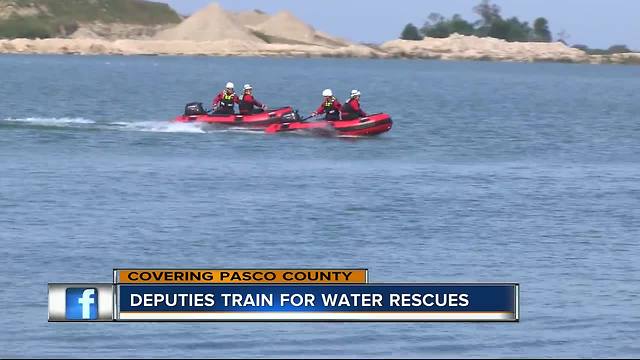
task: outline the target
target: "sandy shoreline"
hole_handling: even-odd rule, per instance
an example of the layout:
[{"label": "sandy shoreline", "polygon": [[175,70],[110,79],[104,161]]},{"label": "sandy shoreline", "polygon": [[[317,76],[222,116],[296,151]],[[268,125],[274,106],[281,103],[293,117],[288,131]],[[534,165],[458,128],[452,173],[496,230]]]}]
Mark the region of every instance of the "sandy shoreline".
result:
[{"label": "sandy shoreline", "polygon": [[353,45],[338,47],[328,47],[316,45],[265,44],[250,42],[242,42],[235,40],[205,41],[200,42],[175,40],[171,41],[149,40],[118,40],[112,41],[97,39],[44,39],[38,40],[17,39],[13,40],[0,40],[0,53],[11,54],[65,54],[88,55],[161,55],[210,56],[281,56],[304,57],[350,57],[369,58],[384,57],[388,55],[383,52],[363,45]]},{"label": "sandy shoreline", "polygon": [[640,64],[640,54],[623,54],[592,56],[579,49],[572,48],[563,43],[525,42],[509,42],[498,39],[454,34],[445,39],[427,38],[420,41],[392,40],[380,45],[370,46],[355,43],[318,31],[289,12],[282,11],[272,15],[257,10],[239,12],[227,11],[217,3],[212,3],[177,24],[153,27],[118,23],[105,24],[98,22],[83,23],[75,32],[62,38],[40,39],[0,39],[0,54],[59,54],[92,55],[225,56],[270,57],[386,58],[526,62],[539,62]]},{"label": "sandy shoreline", "polygon": [[362,45],[332,46],[297,44],[268,44],[249,41],[228,40],[210,41],[164,40],[123,40],[85,39],[28,39],[0,40],[0,54],[63,54],[86,55],[133,55],[222,56],[289,57],[379,58],[439,59],[444,60],[478,60],[524,62],[554,62],[604,64],[640,64],[640,53],[617,54],[604,56],[589,55],[578,49],[571,48],[561,43],[510,43],[499,39],[464,36],[455,34],[445,39],[436,39],[430,38],[420,41],[393,40],[376,47]]}]

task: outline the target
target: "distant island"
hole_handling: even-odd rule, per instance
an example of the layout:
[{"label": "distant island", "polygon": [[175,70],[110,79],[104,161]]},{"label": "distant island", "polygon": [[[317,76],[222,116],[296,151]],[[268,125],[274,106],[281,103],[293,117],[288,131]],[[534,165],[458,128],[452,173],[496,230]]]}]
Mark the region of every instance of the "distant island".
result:
[{"label": "distant island", "polygon": [[[411,23],[407,24],[401,33],[400,40],[419,41],[428,40],[420,46],[402,46],[399,42],[394,43],[396,52],[407,51],[415,56],[428,57],[438,57],[438,45],[449,43],[431,39],[456,39],[459,45],[464,36],[469,37],[465,42],[466,50],[478,53],[490,60],[496,56],[509,58],[516,56],[513,60],[526,61],[529,57],[532,61],[551,59],[555,58],[559,61],[601,63],[640,63],[640,58],[625,45],[613,45],[606,49],[593,49],[581,44],[571,46],[582,52],[570,51],[566,39],[568,35],[563,31],[558,34],[556,41],[566,46],[551,45],[553,38],[549,22],[545,17],[539,17],[534,20],[532,25],[526,21],[522,21],[517,17],[504,18],[500,7],[489,0],[483,0],[473,8],[473,12],[478,15],[479,20],[472,22],[468,21],[457,13],[449,19],[438,13],[430,13],[421,29]],[[483,47],[492,46],[502,54],[499,55],[483,51]],[[545,55],[528,54],[534,49],[541,51],[548,48],[549,53]],[[454,48],[450,46],[445,51],[456,52]],[[534,45],[530,43],[543,43],[551,46]],[[494,40],[502,40],[513,44],[509,45]],[[452,57],[465,57],[459,53]],[[478,41],[484,38],[488,41]],[[474,50],[474,43],[478,46]],[[518,56],[512,53],[519,52]]]},{"label": "distant island", "polygon": [[634,53],[622,46],[617,46],[607,51],[594,50],[582,45],[571,47],[561,41],[553,41],[546,18],[537,18],[532,26],[515,18],[503,19],[497,6],[484,0],[475,9],[482,19],[472,24],[455,14],[450,20],[438,14],[432,14],[421,29],[411,24],[406,26],[399,39],[376,45],[359,44],[318,31],[288,12],[268,14],[258,10],[231,13],[215,3],[187,17],[180,16],[166,4],[137,0],[0,0],[0,53],[26,54],[131,55],[248,56],[329,57],[442,59],[447,60],[484,60],[532,62],[541,61],[580,63],[613,63],[640,64],[640,54]]}]

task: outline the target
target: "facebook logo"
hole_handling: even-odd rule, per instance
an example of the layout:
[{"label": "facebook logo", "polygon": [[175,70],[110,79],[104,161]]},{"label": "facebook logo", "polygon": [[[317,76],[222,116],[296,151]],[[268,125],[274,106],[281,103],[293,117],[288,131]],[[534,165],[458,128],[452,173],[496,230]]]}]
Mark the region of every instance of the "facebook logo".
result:
[{"label": "facebook logo", "polygon": [[96,288],[66,288],[66,320],[98,320],[98,294]]}]

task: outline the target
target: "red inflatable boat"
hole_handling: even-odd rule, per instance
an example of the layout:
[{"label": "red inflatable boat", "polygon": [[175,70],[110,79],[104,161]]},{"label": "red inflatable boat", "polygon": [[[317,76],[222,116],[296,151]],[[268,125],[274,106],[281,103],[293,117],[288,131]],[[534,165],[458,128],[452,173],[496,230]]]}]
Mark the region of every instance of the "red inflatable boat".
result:
[{"label": "red inflatable boat", "polygon": [[286,122],[270,125],[264,130],[268,133],[273,133],[299,131],[304,131],[316,134],[323,135],[354,136],[372,136],[387,132],[392,128],[393,123],[391,117],[387,114],[382,113],[371,115],[367,117],[351,120],[329,121],[305,122]]},{"label": "red inflatable boat", "polygon": [[202,108],[201,104],[196,103],[188,104],[183,115],[176,117],[175,121],[180,122],[192,122],[227,125],[250,127],[264,127],[283,122],[296,122],[299,118],[292,107],[285,107],[249,115],[231,114],[209,114]]}]

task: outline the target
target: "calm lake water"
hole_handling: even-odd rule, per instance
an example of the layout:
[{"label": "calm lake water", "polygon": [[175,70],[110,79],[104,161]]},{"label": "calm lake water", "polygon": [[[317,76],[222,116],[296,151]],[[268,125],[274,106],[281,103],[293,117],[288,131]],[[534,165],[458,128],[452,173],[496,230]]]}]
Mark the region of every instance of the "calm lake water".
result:
[{"label": "calm lake water", "polygon": [[[27,56],[0,56],[0,252],[5,269],[1,278],[0,356],[177,357],[454,357],[631,357],[640,355],[640,99],[640,67],[389,60]],[[516,324],[446,323],[343,324],[339,323],[63,324],[47,322],[47,282],[110,282],[113,267],[367,267],[373,282],[513,281],[521,283],[521,322]],[[330,86],[342,101],[353,87],[362,90],[364,110],[390,112],[395,122],[393,131],[373,139],[338,139],[170,124],[168,120],[181,112],[185,103],[196,100],[207,103],[230,79],[238,86],[251,81],[259,99],[274,107],[290,104],[309,114],[321,101],[320,91]]]}]

